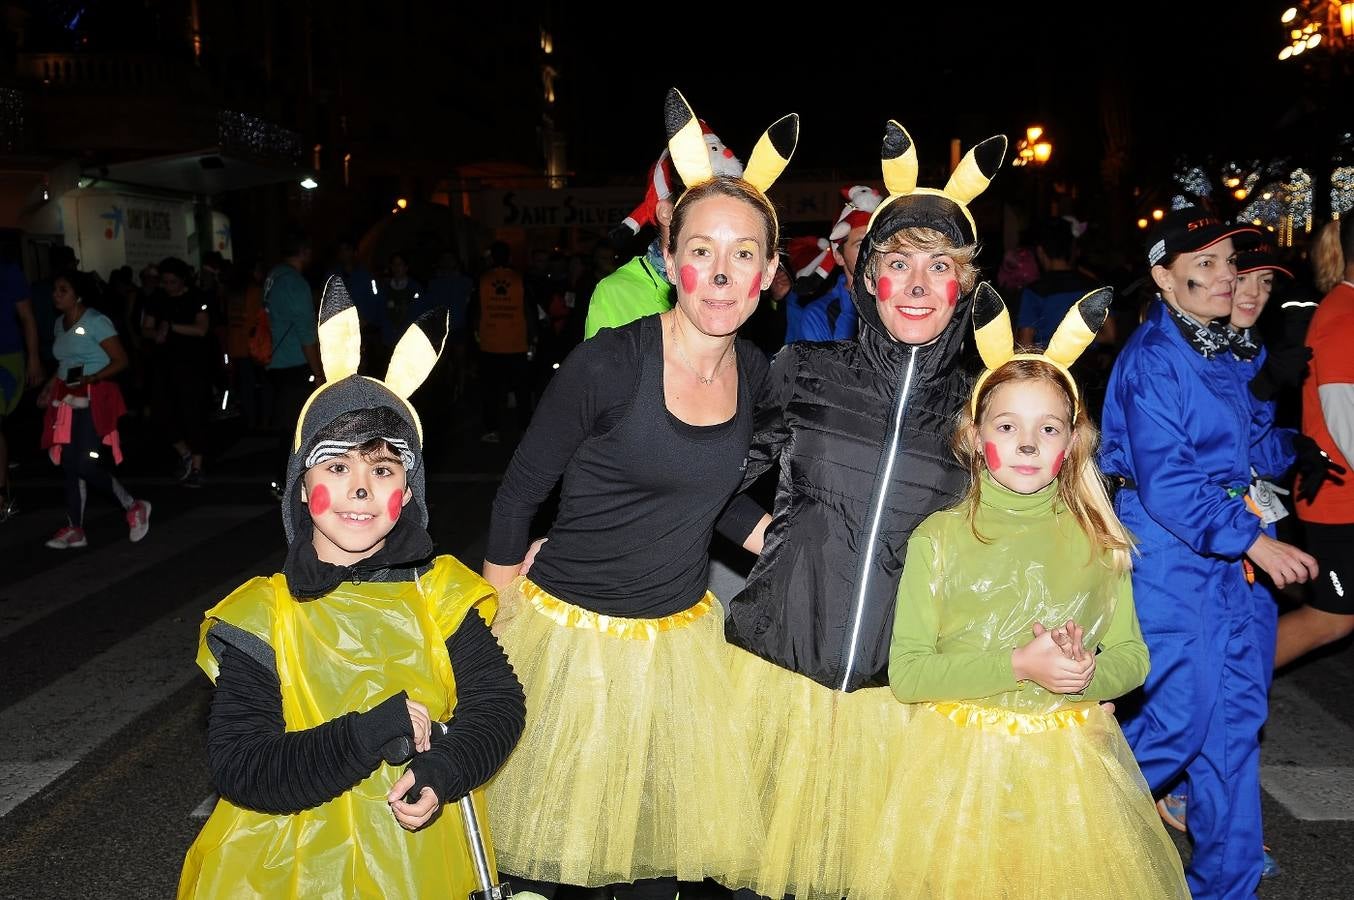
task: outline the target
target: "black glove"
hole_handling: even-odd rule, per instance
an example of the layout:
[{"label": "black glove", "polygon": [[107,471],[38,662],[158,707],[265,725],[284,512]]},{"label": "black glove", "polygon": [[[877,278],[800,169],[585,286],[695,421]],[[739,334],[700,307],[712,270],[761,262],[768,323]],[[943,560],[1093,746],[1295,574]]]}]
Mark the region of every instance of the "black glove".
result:
[{"label": "black glove", "polygon": [[1313,352],[1310,348],[1299,344],[1274,350],[1267,356],[1266,361],[1249,385],[1252,394],[1261,401],[1271,400],[1282,388],[1300,386],[1307,372],[1307,368]]},{"label": "black glove", "polygon": [[1346,474],[1346,469],[1332,461],[1314,440],[1306,435],[1298,434],[1292,439],[1297,458],[1294,467],[1297,476],[1295,497],[1309,503],[1313,501],[1322,485],[1328,480],[1340,485],[1344,483],[1342,478],[1337,477]]}]

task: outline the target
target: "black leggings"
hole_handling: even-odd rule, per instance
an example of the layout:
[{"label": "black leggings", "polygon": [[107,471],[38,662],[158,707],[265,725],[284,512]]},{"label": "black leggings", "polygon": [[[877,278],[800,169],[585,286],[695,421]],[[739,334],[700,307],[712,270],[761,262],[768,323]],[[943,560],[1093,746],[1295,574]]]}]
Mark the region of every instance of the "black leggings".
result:
[{"label": "black leggings", "polygon": [[70,524],[75,527],[82,527],[85,503],[85,491],[81,484],[92,487],[112,497],[125,509],[129,508],[132,501],[130,496],[108,469],[112,454],[111,448],[101,444],[95,429],[91,409],[72,409],[71,441],[61,449],[61,465],[64,475],[66,504]]}]

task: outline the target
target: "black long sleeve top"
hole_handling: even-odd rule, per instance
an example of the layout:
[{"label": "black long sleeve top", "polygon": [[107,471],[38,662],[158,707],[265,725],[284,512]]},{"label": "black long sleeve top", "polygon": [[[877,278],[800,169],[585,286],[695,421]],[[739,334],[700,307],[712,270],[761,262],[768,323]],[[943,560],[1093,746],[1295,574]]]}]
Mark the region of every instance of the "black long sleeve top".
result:
[{"label": "black long sleeve top", "polygon": [[[333,799],[370,775],[379,765],[384,744],[399,736],[413,737],[403,690],[365,712],[350,712],[311,729],[285,732],[280,683],[275,672],[252,656],[223,641],[217,680],[208,720],[208,758],[213,781],[221,795],[244,807],[274,814],[297,813]],[[486,782],[505,760],[525,727],[525,695],[504,653],[481,618],[472,611],[446,643],[457,688],[457,702],[446,734],[410,763],[419,784],[431,786],[441,802],[453,800]]]},{"label": "black long sleeve top", "polygon": [[[528,547],[530,520],[562,477],[560,510],[532,566],[531,579],[555,596],[597,612],[628,617],[662,617],[694,604],[706,591],[709,543],[715,523],[742,479],[744,460],[752,434],[753,408],[764,388],[768,366],[764,353],[747,341],[737,340],[738,401],[735,416],[721,424],[693,427],[668,412],[664,399],[662,325],[655,315],[616,329],[607,329],[573,350],[551,382],[511,462],[495,500],[485,555],[487,561],[505,566],[521,562]],[[747,534],[761,513],[753,506],[751,523],[732,527]]]}]

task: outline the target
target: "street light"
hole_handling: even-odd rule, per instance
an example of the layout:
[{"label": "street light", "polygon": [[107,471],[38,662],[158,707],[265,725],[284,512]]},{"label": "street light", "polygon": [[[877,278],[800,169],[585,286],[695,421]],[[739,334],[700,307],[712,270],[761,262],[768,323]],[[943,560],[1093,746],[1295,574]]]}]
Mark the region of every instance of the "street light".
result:
[{"label": "street light", "polygon": [[1053,145],[1048,140],[1041,140],[1044,134],[1044,129],[1038,125],[1031,125],[1026,130],[1026,137],[1017,142],[1015,157],[1012,161],[1012,165],[1018,167],[1032,164],[1041,166],[1047,163],[1053,150]]},{"label": "street light", "polygon": [[1324,44],[1335,51],[1354,45],[1354,0],[1307,0],[1297,6],[1288,8],[1281,17],[1289,43],[1278,52],[1279,60],[1291,59]]}]

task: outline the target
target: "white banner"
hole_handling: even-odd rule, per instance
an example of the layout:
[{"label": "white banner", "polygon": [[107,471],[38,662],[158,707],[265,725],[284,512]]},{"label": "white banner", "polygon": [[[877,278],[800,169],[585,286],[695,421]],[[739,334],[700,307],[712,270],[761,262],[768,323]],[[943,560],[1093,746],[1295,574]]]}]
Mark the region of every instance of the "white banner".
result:
[{"label": "white banner", "polygon": [[117,193],[80,192],[76,199],[78,230],[77,252],[82,270],[98,272],[105,279],[114,268],[129,264],[136,272],[149,263],[156,263],[169,256],[177,256],[191,263],[189,243],[193,207],[190,202],[155,199]]}]

